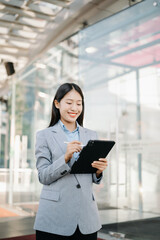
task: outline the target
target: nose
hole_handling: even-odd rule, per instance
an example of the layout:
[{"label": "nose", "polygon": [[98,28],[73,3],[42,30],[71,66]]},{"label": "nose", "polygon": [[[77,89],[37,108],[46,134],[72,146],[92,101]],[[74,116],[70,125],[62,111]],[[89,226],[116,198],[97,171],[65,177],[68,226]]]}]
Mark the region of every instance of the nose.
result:
[{"label": "nose", "polygon": [[71,107],[71,110],[75,112],[77,111],[77,106],[74,102]]}]

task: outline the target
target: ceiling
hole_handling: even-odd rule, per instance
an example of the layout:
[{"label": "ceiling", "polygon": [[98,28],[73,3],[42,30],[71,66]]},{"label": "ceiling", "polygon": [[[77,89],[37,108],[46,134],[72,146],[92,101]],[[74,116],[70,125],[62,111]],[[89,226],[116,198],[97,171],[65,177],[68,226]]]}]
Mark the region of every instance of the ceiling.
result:
[{"label": "ceiling", "polygon": [[8,90],[8,84],[11,77],[7,76],[5,67],[5,63],[9,62],[13,63],[16,73],[20,71],[35,59],[37,58],[47,50],[75,32],[102,19],[111,15],[139,1],[123,0],[85,0],[81,1],[77,0],[45,0],[47,1],[39,0],[0,0],[0,97],[6,94]]}]

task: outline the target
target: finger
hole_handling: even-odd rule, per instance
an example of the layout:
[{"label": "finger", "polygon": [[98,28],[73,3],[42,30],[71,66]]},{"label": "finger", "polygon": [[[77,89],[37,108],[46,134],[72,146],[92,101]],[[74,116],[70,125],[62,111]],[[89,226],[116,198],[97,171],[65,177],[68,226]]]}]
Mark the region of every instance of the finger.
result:
[{"label": "finger", "polygon": [[92,165],[92,167],[100,170],[104,170],[108,167],[106,166],[102,166],[104,167],[100,166],[102,167],[98,166]]},{"label": "finger", "polygon": [[107,166],[108,162],[107,164],[107,161],[103,162],[97,161],[95,161],[92,163],[100,166],[104,166],[102,165]]},{"label": "finger", "polygon": [[96,169],[101,171],[101,172],[105,170],[107,168],[103,168],[92,166],[93,168],[97,168]]},{"label": "finger", "polygon": [[68,144],[76,144],[81,145],[81,142],[79,141],[75,141],[77,140],[71,142]]},{"label": "finger", "polygon": [[73,145],[72,149],[76,149],[81,151],[82,149],[82,147],[76,144],[77,145]]},{"label": "finger", "polygon": [[80,152],[81,151],[81,147],[77,146],[74,146],[68,150],[73,153],[76,152]]},{"label": "finger", "polygon": [[98,161],[94,161],[92,162],[103,164],[105,164],[109,161],[105,160],[100,160]]},{"label": "finger", "polygon": [[101,170],[104,169],[102,170],[106,169],[107,165],[108,164],[102,164],[104,165],[100,164],[93,163],[91,164],[92,166],[93,167]]},{"label": "finger", "polygon": [[102,166],[92,165],[93,168],[96,168],[103,171],[104,170],[108,167],[106,166]]},{"label": "finger", "polygon": [[82,147],[78,144],[70,144],[68,147],[68,149],[74,149],[79,148],[77,149],[82,149]]},{"label": "finger", "polygon": [[107,162],[107,159],[105,158],[99,158],[99,161],[102,162]]}]

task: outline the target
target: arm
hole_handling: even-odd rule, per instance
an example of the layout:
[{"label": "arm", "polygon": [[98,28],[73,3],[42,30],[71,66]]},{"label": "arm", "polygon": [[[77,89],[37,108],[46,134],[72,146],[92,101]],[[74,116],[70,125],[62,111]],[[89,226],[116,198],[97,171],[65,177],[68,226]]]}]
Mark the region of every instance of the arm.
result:
[{"label": "arm", "polygon": [[[103,177],[103,176],[102,172],[101,174],[93,173],[92,176],[93,183],[98,184],[100,184],[101,181]],[[96,139],[94,140],[98,139],[98,137],[97,132],[94,132],[94,136],[93,139]]]},{"label": "arm", "polygon": [[51,153],[47,144],[46,137],[45,139],[44,131],[41,131],[37,133],[36,140],[36,148],[35,152],[37,161],[36,164],[36,165],[38,172],[38,176],[40,183],[47,185],[48,185],[62,177],[68,173],[71,169],[67,163],[65,161],[65,156],[64,154],[60,157],[57,159],[53,161]]}]

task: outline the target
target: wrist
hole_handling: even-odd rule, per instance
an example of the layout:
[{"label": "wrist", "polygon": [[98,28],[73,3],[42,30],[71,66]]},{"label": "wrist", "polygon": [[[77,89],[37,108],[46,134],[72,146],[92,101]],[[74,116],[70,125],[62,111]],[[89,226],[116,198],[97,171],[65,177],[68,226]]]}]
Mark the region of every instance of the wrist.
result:
[{"label": "wrist", "polygon": [[67,155],[65,155],[65,162],[68,163],[70,159],[69,159]]},{"label": "wrist", "polygon": [[96,175],[97,179],[98,178],[102,175],[102,172],[99,170],[97,170]]}]

